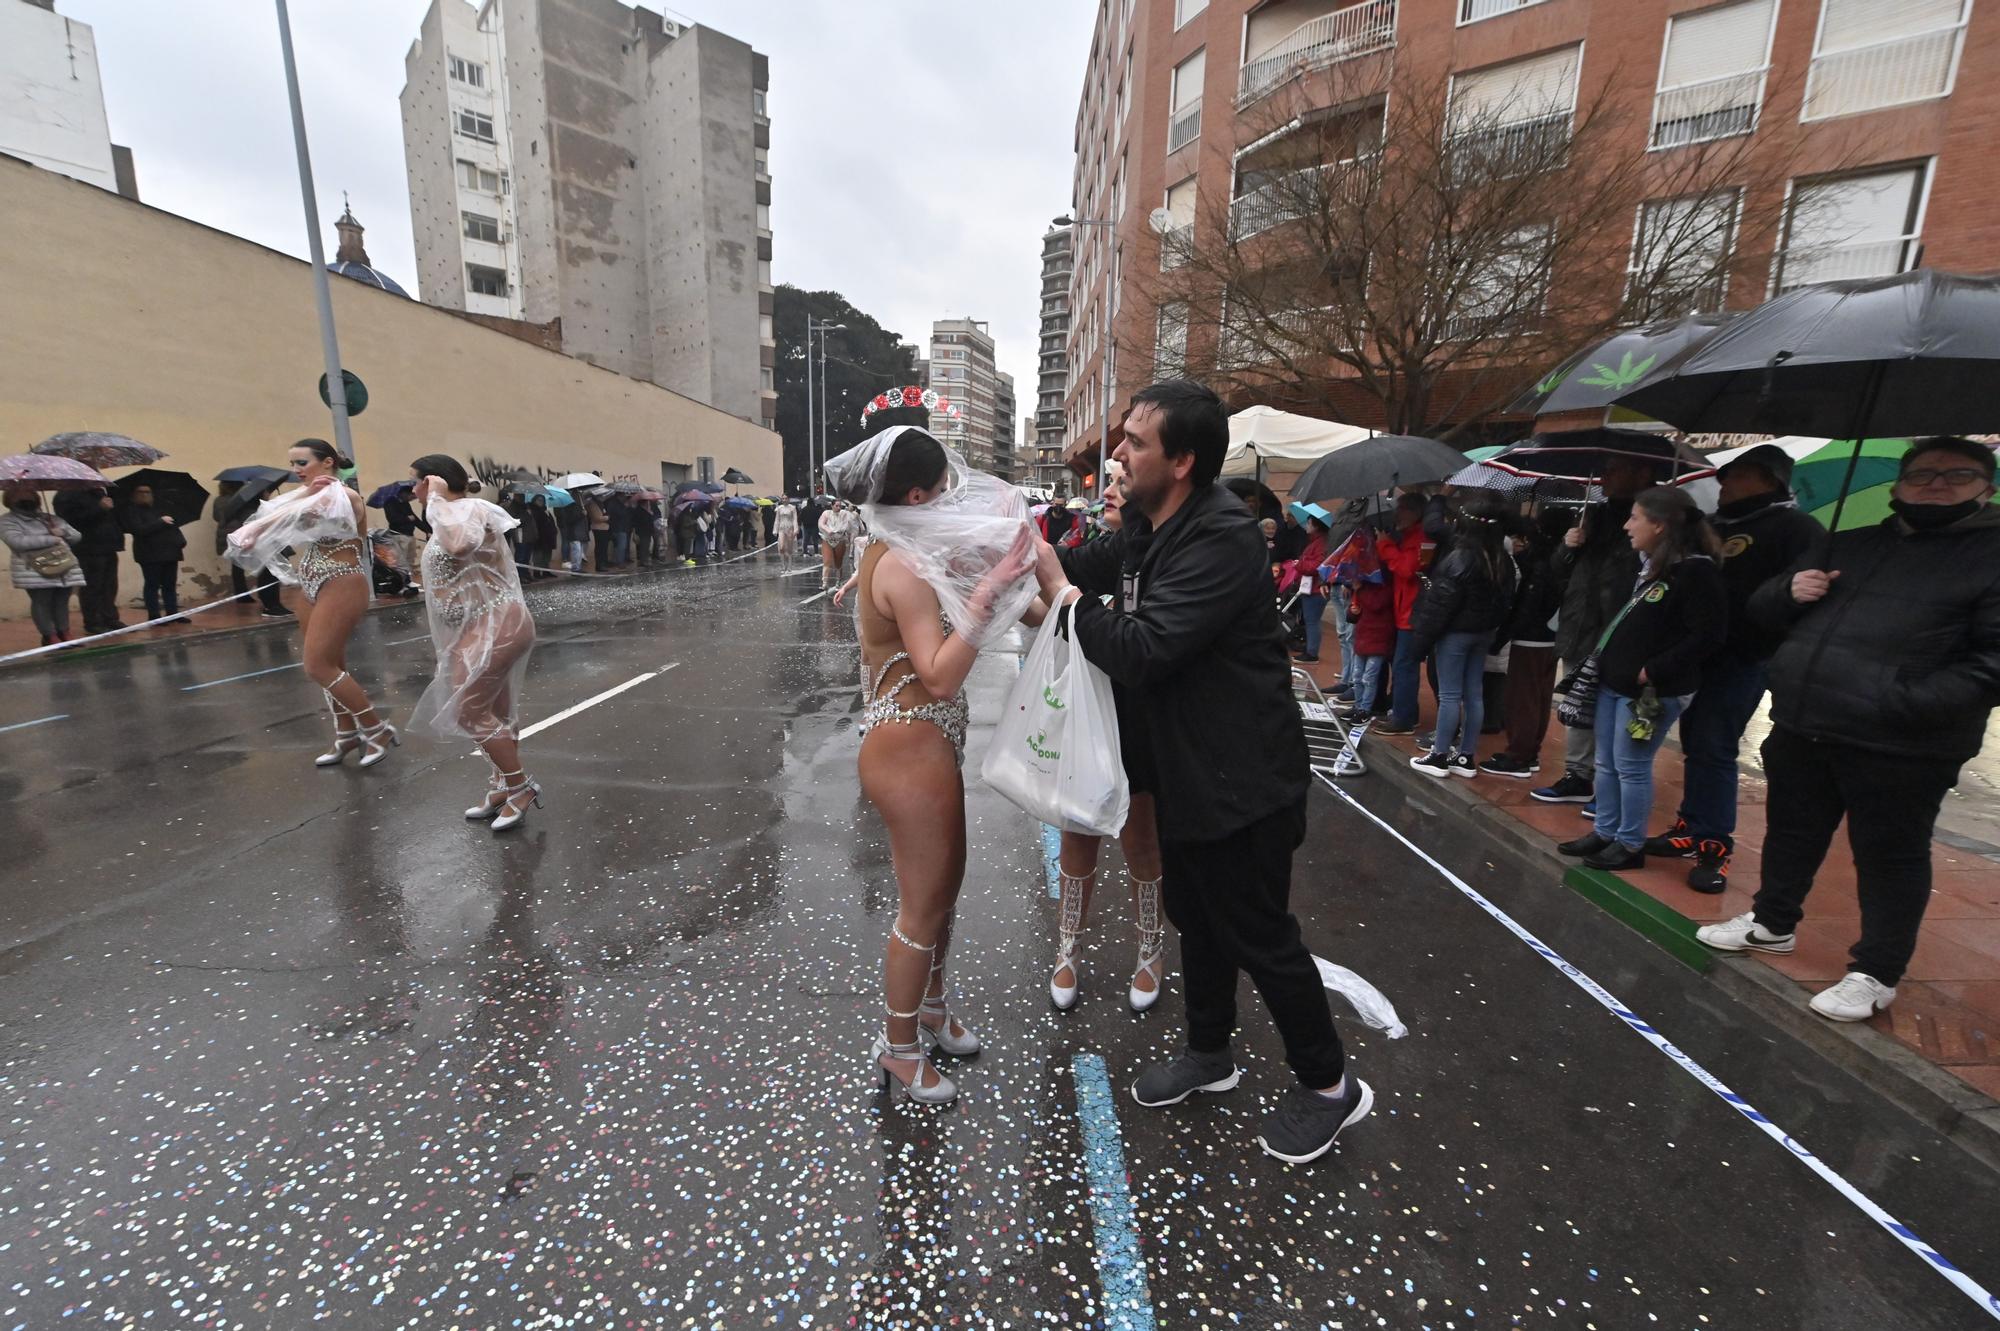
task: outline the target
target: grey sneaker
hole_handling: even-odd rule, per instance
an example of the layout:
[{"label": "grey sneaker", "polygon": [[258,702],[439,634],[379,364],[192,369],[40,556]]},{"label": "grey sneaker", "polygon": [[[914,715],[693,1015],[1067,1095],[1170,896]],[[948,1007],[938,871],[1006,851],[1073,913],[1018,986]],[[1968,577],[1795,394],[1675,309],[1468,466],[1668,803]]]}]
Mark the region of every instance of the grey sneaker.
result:
[{"label": "grey sneaker", "polygon": [[1347,1094],[1335,1100],[1303,1086],[1294,1086],[1275,1110],[1265,1118],[1257,1140],[1267,1154],[1292,1164],[1302,1164],[1317,1159],[1332,1147],[1341,1132],[1371,1112],[1374,1096],[1367,1083],[1349,1076]]},{"label": "grey sneaker", "polygon": [[1132,1085],[1133,1098],[1144,1107],[1162,1107],[1180,1103],[1196,1092],[1219,1093],[1234,1089],[1239,1084],[1241,1074],[1228,1050],[1210,1053],[1197,1052],[1189,1049],[1172,1061],[1148,1068]]}]

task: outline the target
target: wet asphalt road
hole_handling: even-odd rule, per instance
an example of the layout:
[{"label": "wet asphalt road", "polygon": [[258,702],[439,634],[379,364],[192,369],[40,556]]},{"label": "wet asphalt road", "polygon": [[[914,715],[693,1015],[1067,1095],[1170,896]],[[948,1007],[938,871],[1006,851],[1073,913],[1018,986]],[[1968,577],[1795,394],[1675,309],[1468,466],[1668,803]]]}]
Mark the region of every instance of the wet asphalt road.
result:
[{"label": "wet asphalt road", "polygon": [[[1377,1110],[1322,1162],[1296,1169],[1262,1157],[1252,1139],[1263,1106],[1288,1083],[1273,1031],[1246,986],[1239,1091],[1160,1113],[1137,1108],[1124,1085],[1179,1037],[1176,988],[1145,1018],[1124,1010],[1131,926],[1121,881],[1107,878],[1077,1012],[1053,1014],[1044,987],[1054,925],[1037,826],[974,781],[971,866],[954,954],[962,1010],[987,1050],[956,1070],[962,1100],[939,1112],[883,1101],[866,1072],[894,885],[878,822],[856,795],[854,629],[804,578],[755,564],[534,593],[540,632],[525,716],[539,721],[652,670],[668,669],[527,741],[548,804],[509,840],[460,819],[484,778],[463,747],[412,737],[376,770],[314,770],[326,726],[287,629],[1,674],[0,817],[0,1328],[1254,1327],[1945,1328],[1993,1326],[1992,1318],[1366,819],[1317,789],[1293,898],[1315,952],[1361,972],[1394,1000],[1411,1034],[1392,1042],[1336,1011]],[[1789,1042],[1566,890],[1489,865],[1470,829],[1363,776],[1347,788],[1614,993],[1978,1281],[2000,1285],[2000,1186],[1972,1159]],[[1148,1304],[1107,1307],[1073,1059],[1085,1053],[1109,1066]],[[371,616],[351,655],[356,675],[398,716],[429,679],[429,643],[417,608]],[[974,676],[973,770],[1015,663],[995,655]]]}]

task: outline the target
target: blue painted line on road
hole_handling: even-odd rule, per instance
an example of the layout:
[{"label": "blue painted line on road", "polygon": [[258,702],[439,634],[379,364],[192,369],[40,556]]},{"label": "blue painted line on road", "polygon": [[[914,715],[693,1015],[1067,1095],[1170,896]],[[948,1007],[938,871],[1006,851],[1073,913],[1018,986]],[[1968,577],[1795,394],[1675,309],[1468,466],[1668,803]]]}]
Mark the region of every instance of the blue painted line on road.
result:
[{"label": "blue painted line on road", "polygon": [[67,719],[69,714],[58,714],[34,720],[12,724],[0,727],[0,733],[22,729]]},{"label": "blue painted line on road", "polygon": [[1153,1331],[1156,1326],[1143,1254],[1140,1246],[1114,1098],[1102,1056],[1078,1053],[1073,1060],[1073,1074],[1090,1188],[1096,1264],[1106,1316],[1103,1325],[1110,1331]]},{"label": "blue painted line on road", "polygon": [[294,662],[287,664],[233,676],[190,686],[184,686],[181,691],[196,691],[228,683],[299,668],[302,663]]},{"label": "blue painted line on road", "polygon": [[1061,836],[1059,830],[1043,823],[1042,828],[1042,841],[1045,864],[1045,873],[1048,895],[1054,899],[1060,899],[1060,879],[1061,875],[1060,860]]},{"label": "blue painted line on road", "polygon": [[1623,1003],[1399,831],[1354,798],[1317,766],[1312,773],[1345,803],[1384,830],[1446,879],[1449,883],[1649,1043],[1805,1165],[1909,1250],[1977,1303],[1990,1316],[2000,1321],[2000,1297],[1986,1289],[1765,1116]]}]

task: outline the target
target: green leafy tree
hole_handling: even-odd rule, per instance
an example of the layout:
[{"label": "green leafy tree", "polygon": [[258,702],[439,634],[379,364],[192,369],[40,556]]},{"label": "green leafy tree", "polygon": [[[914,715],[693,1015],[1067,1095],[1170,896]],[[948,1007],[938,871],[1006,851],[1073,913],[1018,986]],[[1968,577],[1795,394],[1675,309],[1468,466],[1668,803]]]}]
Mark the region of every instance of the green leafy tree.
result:
[{"label": "green leafy tree", "polygon": [[776,347],[777,428],[784,442],[784,491],[803,494],[809,486],[809,465],[806,341],[806,319],[846,326],[825,334],[825,388],[819,386],[820,361],[814,357],[811,415],[815,433],[824,440],[825,457],[833,457],[889,424],[922,423],[928,413],[902,410],[874,412],[864,428],[861,418],[864,408],[879,392],[915,383],[914,348],[833,291],[807,291],[787,284],[776,287],[773,318]]}]

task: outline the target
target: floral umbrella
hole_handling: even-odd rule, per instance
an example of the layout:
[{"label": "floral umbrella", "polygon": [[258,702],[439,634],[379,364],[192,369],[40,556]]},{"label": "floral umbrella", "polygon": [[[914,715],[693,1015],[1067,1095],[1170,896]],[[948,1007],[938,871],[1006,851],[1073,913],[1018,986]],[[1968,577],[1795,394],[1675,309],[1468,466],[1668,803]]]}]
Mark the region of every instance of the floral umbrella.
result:
[{"label": "floral umbrella", "polygon": [[33,454],[24,454],[0,458],[0,486],[18,486],[41,490],[85,489],[110,486],[109,480],[87,465],[65,457]]},{"label": "floral umbrella", "polygon": [[68,458],[99,470],[131,466],[147,466],[169,455],[160,450],[123,435],[93,431],[58,433],[33,446],[31,453],[35,455]]}]

